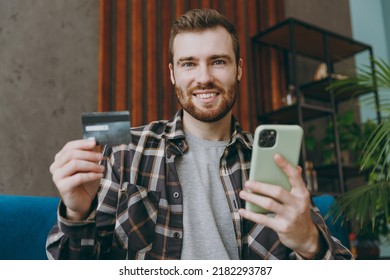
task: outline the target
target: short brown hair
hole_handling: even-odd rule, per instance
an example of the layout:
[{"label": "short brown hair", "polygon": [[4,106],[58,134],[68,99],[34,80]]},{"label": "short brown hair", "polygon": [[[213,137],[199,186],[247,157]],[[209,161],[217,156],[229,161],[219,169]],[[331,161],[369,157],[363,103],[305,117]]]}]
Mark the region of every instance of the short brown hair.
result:
[{"label": "short brown hair", "polygon": [[169,42],[169,50],[170,62],[173,63],[173,42],[175,38],[178,34],[183,32],[200,31],[213,28],[220,26],[226,29],[231,36],[233,43],[233,47],[235,55],[237,66],[239,60],[240,54],[240,50],[238,36],[237,31],[234,25],[224,16],[215,10],[211,9],[194,9],[187,12],[179,18],[174,22],[171,28]]}]

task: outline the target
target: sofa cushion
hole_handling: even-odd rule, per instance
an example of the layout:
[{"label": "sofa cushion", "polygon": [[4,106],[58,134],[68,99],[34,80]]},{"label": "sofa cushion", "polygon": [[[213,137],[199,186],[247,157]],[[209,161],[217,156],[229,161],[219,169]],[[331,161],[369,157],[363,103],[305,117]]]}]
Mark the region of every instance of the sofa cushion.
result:
[{"label": "sofa cushion", "polygon": [[38,260],[47,259],[45,248],[46,240],[48,233],[56,221],[57,209],[60,198],[54,197],[45,197],[6,195],[0,195],[0,259],[5,260]]}]

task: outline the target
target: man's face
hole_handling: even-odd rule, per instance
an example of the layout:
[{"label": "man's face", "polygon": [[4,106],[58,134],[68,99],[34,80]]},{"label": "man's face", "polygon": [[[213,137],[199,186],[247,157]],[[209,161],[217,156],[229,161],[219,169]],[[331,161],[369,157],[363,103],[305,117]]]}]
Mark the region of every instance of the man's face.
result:
[{"label": "man's face", "polygon": [[196,119],[205,122],[213,122],[222,119],[232,108],[238,95],[238,82],[241,78],[242,72],[242,62],[241,58],[237,67],[234,53],[232,39],[229,33],[222,27],[216,28],[198,32],[184,32],[177,35],[174,40],[173,45],[173,65],[169,64],[171,80],[174,85],[177,98],[183,109]]}]

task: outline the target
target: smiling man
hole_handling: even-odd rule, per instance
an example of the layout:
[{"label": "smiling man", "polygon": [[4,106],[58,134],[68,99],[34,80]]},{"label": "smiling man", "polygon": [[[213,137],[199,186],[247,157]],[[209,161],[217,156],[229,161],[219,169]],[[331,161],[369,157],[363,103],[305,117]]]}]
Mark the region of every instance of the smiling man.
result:
[{"label": "smiling man", "polygon": [[[180,33],[176,35],[172,48],[174,52],[172,56],[172,62],[169,66],[171,75],[171,80],[175,87],[175,92],[180,104],[184,110],[184,119],[193,117],[193,121],[212,123],[227,117],[230,126],[231,110],[237,97],[238,91],[238,83],[242,74],[242,59],[236,60],[233,48],[232,37],[225,28],[219,26],[212,29],[201,31]],[[229,135],[231,131],[227,131]]]},{"label": "smiling man", "polygon": [[[250,133],[244,132],[232,114],[232,109],[238,96],[243,62],[240,58],[237,33],[234,27],[224,16],[213,10],[190,10],[173,24],[170,37],[170,78],[175,88],[175,93],[182,108],[170,121],[158,121],[131,130],[132,142],[125,145],[105,147],[102,154],[93,151],[97,143],[93,140],[79,140],[68,142],[56,156],[50,170],[62,199],[59,208],[58,221],[49,234],[47,245],[48,257],[52,259],[312,259],[351,259],[351,253],[331,236],[320,214],[310,203],[310,196],[301,177],[301,169],[293,167],[280,156],[274,159],[289,178],[292,189],[290,193],[277,186],[248,181],[253,137]],[[245,200],[274,211],[272,215],[258,214],[244,210]]]}]

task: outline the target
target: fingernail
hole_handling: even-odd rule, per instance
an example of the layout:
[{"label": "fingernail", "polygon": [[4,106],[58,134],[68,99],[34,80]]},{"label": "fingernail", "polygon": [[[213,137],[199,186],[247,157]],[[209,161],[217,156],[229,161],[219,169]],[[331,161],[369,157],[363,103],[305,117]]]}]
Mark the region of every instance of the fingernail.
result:
[{"label": "fingernail", "polygon": [[96,142],[95,137],[89,137],[87,140],[91,142],[95,142],[95,140]]},{"label": "fingernail", "polygon": [[239,197],[243,199],[246,197],[246,192],[248,191],[243,190],[241,192],[240,190]]}]

